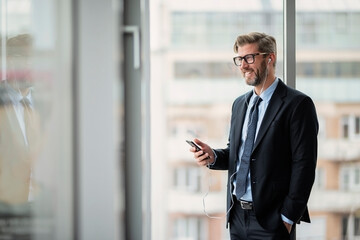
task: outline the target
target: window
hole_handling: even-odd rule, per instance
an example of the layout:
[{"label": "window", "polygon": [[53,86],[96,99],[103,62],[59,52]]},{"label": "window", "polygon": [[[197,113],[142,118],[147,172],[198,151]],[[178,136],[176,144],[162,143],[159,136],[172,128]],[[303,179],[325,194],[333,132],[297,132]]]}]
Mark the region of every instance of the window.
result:
[{"label": "window", "polygon": [[360,62],[342,62],[334,61],[332,62],[299,62],[297,65],[297,75],[300,77],[306,77],[323,78],[321,79],[328,78],[340,79],[355,78],[359,76],[358,70],[360,67]]},{"label": "window", "polygon": [[[153,235],[158,239],[195,239],[200,236],[202,240],[210,239],[210,235],[206,234],[202,236],[194,234],[190,236],[185,232],[189,232],[188,223],[194,220],[193,225],[200,224],[202,231],[210,229],[217,239],[221,239],[224,231],[228,232],[219,221],[208,221],[203,211],[202,204],[203,198],[211,181],[209,196],[205,201],[212,201],[206,205],[206,211],[216,216],[225,216],[224,210],[226,201],[226,171],[212,172],[209,180],[207,172],[195,164],[185,139],[192,139],[196,137],[209,143],[214,147],[224,147],[227,143],[232,102],[240,95],[251,89],[244,82],[239,71],[231,61],[234,56],[233,47],[236,37],[241,34],[253,31],[266,32],[276,37],[278,45],[277,75],[282,78],[283,24],[282,2],[274,1],[265,4],[272,4],[268,11],[259,2],[239,5],[228,2],[220,3],[223,9],[219,11],[219,5],[215,2],[207,2],[205,7],[202,2],[194,1],[182,1],[164,0],[162,1],[150,1],[155,12],[150,22],[151,35],[159,41],[153,42],[151,65],[152,69],[152,111],[157,113],[152,115],[151,122],[158,127],[152,129],[152,179],[156,182],[169,184],[153,185],[153,189],[162,188],[165,203],[160,206],[154,205],[152,211],[157,213],[152,222]],[[170,234],[159,229],[172,229]],[[201,206],[197,208],[189,208],[189,205],[194,206]],[[161,145],[162,151],[158,150],[157,145]],[[155,190],[153,198],[157,198]]]},{"label": "window", "polygon": [[[233,56],[232,47],[234,39],[239,34],[254,31],[266,32],[275,36],[279,46],[278,52],[282,53],[283,38],[282,1],[253,1],[240,6],[231,2],[225,1],[220,10],[217,2],[207,2],[206,6],[194,1],[184,1],[165,0],[153,2],[153,8],[157,9],[155,21],[149,22],[160,31],[150,31],[157,36],[159,44],[152,48],[152,76],[154,99],[158,101],[152,107],[160,112],[153,116],[152,121],[158,124],[152,141],[172,151],[159,151],[152,157],[160,164],[152,168],[156,173],[152,175],[161,182],[172,182],[187,189],[186,176],[190,176],[189,171],[183,164],[192,160],[190,156],[175,149],[174,142],[183,143],[185,138],[197,137],[222,148],[227,140],[226,134],[218,134],[228,128],[224,121],[218,119],[229,119],[228,111],[234,98],[247,90],[232,68],[227,68],[227,60]],[[325,149],[331,145],[331,151],[319,154],[318,161],[332,166],[326,171],[319,167],[314,188],[314,197],[324,196],[332,202],[332,207],[314,205],[319,199],[309,203],[310,216],[318,224],[309,226],[321,226],[321,231],[315,228],[310,231],[302,230],[305,224],[300,225],[297,232],[299,239],[340,239],[345,236],[342,218],[352,206],[347,205],[343,216],[334,210],[334,205],[341,203],[333,198],[334,194],[350,203],[349,195],[358,192],[359,171],[353,169],[358,165],[359,154],[354,150],[353,165],[341,157],[343,151],[359,143],[359,110],[360,96],[358,92],[360,85],[360,27],[360,8],[357,0],[349,0],[348,4],[327,0],[298,0],[296,8],[296,47],[297,65],[296,88],[313,98],[318,112],[320,126],[319,145]],[[160,229],[155,225],[160,224],[167,229],[181,229],[186,232],[186,219],[203,214],[192,210],[177,208],[173,209],[167,205],[164,210],[156,208],[151,211],[161,212],[162,221],[153,220],[153,229]],[[198,195],[203,191],[181,193],[176,189],[164,189],[164,197],[175,192],[177,196],[189,196],[200,201]],[[334,181],[331,190],[325,189],[325,174]],[[277,75],[282,75],[283,59],[279,53]],[[220,231],[220,227],[212,225],[211,221],[204,221],[205,228]],[[186,236],[174,230],[163,239]],[[158,170],[165,163],[173,170],[164,174]],[[168,134],[168,129],[175,130],[176,134]],[[172,221],[175,213],[180,221]],[[179,131],[181,127],[193,131]],[[222,212],[211,208],[217,213]],[[178,124],[182,121],[187,124]],[[197,180],[193,179],[195,186]]]},{"label": "window", "polygon": [[349,190],[353,192],[360,192],[360,166],[357,164],[349,164],[344,166],[343,166],[340,171],[341,177],[340,185],[342,190]]},{"label": "window", "polygon": [[348,29],[347,26],[349,25],[348,22],[349,14],[343,13],[337,13],[336,15],[335,13],[335,17],[334,21],[335,23],[335,28],[338,34],[347,34]]},{"label": "window", "polygon": [[350,180],[350,173],[349,169],[343,169],[342,172],[341,177],[342,175],[341,181],[342,179],[341,184],[341,189],[346,191],[349,190]]},{"label": "window", "polygon": [[360,217],[355,217],[354,222],[354,235],[356,236],[360,236]]},{"label": "window", "polygon": [[349,218],[347,217],[342,217],[341,226],[342,234],[342,238],[345,239],[347,238],[348,234],[347,232],[348,228],[348,222]]},{"label": "window", "polygon": [[185,218],[176,218],[174,221],[174,230],[172,239],[177,240],[199,240],[206,239],[206,234],[204,220],[203,218],[193,217],[189,217]]},{"label": "window", "polygon": [[201,188],[200,186],[201,182],[200,176],[200,169],[197,167],[178,167],[174,169],[174,187],[179,190],[183,190],[191,192],[199,192]]},{"label": "window", "polygon": [[73,235],[74,198],[73,193],[73,141],[72,134],[73,126],[71,121],[73,117],[72,80],[72,64],[71,51],[72,25],[70,21],[64,19],[69,16],[67,10],[71,13],[70,1],[62,1],[50,0],[45,2],[26,0],[0,0],[0,71],[1,75],[0,92],[0,179],[0,222],[1,226],[0,233],[2,239],[71,239]]},{"label": "window", "polygon": [[353,115],[349,116],[344,116],[341,118],[342,130],[342,137],[345,138],[355,139],[360,137],[360,116],[356,116]]},{"label": "window", "polygon": [[342,137],[345,138],[349,138],[349,118],[350,117],[346,116],[344,118],[343,116],[341,123],[342,121]]},{"label": "window", "polygon": [[325,187],[326,172],[325,168],[319,167],[316,170],[316,176],[314,184],[314,187],[318,189],[324,189]]},{"label": "window", "polygon": [[319,131],[318,135],[319,139],[322,138],[326,138],[327,134],[326,129],[326,118],[322,116],[318,116],[319,127]]},{"label": "window", "polygon": [[[223,49],[224,50],[233,45],[234,40],[240,31],[244,33],[254,31],[267,32],[271,31],[277,39],[281,39],[281,19],[281,12],[275,11],[271,14],[265,14],[259,11],[253,12],[249,12],[245,11],[241,14],[235,12],[231,12],[231,7],[228,12],[214,11],[203,12],[185,11],[174,11],[170,13],[172,22],[171,26],[171,43],[175,48],[188,49],[196,49],[196,50],[208,48],[215,50]],[[216,8],[216,4],[212,7]]]},{"label": "window", "polygon": [[298,14],[298,24],[301,28],[300,34],[298,36],[300,39],[299,43],[306,45],[316,44],[316,39],[318,36],[316,26],[317,22],[314,15],[307,13],[300,13],[302,14]]},{"label": "window", "polygon": [[359,186],[360,184],[360,168],[359,167],[354,170],[355,172],[354,182],[355,186]]},{"label": "window", "polygon": [[190,79],[204,79],[225,80],[231,78],[235,78],[239,76],[235,72],[235,68],[232,62],[194,62],[188,61],[186,62],[175,62],[175,66],[174,75],[175,79],[183,80]]}]

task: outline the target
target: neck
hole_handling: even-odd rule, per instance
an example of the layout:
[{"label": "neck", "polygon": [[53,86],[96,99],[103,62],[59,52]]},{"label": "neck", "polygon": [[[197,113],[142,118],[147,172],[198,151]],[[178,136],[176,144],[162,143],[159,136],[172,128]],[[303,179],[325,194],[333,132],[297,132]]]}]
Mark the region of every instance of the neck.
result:
[{"label": "neck", "polygon": [[30,90],[30,88],[26,88],[24,89],[20,89],[20,91],[23,97],[27,96],[29,94]]},{"label": "neck", "polygon": [[255,92],[257,95],[261,95],[261,93],[265,91],[275,80],[275,75],[269,73],[267,77],[263,82],[258,85],[254,87]]}]

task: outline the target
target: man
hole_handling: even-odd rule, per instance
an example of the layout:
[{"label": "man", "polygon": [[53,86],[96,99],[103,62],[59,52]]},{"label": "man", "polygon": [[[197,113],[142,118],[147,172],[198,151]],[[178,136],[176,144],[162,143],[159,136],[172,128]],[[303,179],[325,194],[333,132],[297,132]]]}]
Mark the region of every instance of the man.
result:
[{"label": "man", "polygon": [[190,149],[199,165],[208,167],[215,170],[228,170],[227,205],[227,222],[230,226],[231,239],[243,240],[283,240],[294,239],[295,223],[302,221],[310,222],[307,203],[314,180],[317,155],[317,143],[318,123],[315,108],[311,99],[303,93],[288,87],[275,75],[275,68],[277,59],[276,40],[271,36],[261,33],[252,33],[238,37],[234,45],[234,51],[238,56],[234,58],[234,62],[239,68],[248,85],[254,86],[253,90],[237,98],[233,104],[229,139],[226,149],[214,149],[197,139],[193,140],[202,148],[199,152],[194,148]]},{"label": "man", "polygon": [[7,44],[7,79],[0,82],[0,214],[4,214],[4,210],[9,210],[3,206],[18,207],[22,209],[26,209],[27,203],[32,200],[32,188],[34,185],[31,178],[32,172],[32,167],[38,155],[40,144],[39,130],[40,128],[40,120],[38,114],[34,109],[34,105],[32,95],[32,89],[31,72],[29,66],[29,58],[31,55],[32,37],[28,34],[24,34],[8,39]]}]

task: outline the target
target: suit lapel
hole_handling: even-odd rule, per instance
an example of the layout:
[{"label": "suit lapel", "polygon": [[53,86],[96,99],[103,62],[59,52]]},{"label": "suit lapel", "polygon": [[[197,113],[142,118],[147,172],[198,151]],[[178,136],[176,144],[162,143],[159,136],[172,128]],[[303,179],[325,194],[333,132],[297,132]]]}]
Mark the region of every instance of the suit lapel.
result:
[{"label": "suit lapel", "polygon": [[283,98],[287,93],[286,86],[280,79],[278,85],[274,92],[266,111],[259,130],[256,139],[253,149],[253,151],[254,151],[264,136],[267,130],[271,124],[273,120],[283,104]]}]

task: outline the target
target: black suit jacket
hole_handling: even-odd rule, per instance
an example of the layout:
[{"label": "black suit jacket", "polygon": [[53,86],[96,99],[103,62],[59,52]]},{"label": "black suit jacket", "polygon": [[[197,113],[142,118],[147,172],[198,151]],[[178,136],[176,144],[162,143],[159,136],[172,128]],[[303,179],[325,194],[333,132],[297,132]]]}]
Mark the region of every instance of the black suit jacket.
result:
[{"label": "black suit jacket", "polygon": [[[307,208],[307,203],[314,180],[317,156],[317,144],[318,122],[314,104],[311,98],[302,93],[287,86],[283,82],[279,81],[267,108],[255,142],[250,162],[251,182],[254,210],[258,221],[265,229],[274,230],[282,223],[281,214],[295,222],[303,221],[310,222],[309,214]],[[247,108],[247,103],[252,95],[252,91],[237,98],[233,104],[228,146],[224,149],[214,149],[217,156],[216,163],[209,168],[220,170],[228,170],[227,203],[227,210],[231,207],[232,202],[233,180],[234,176],[230,179],[235,172],[241,140],[242,128]],[[229,213],[226,220],[229,222]]]}]

